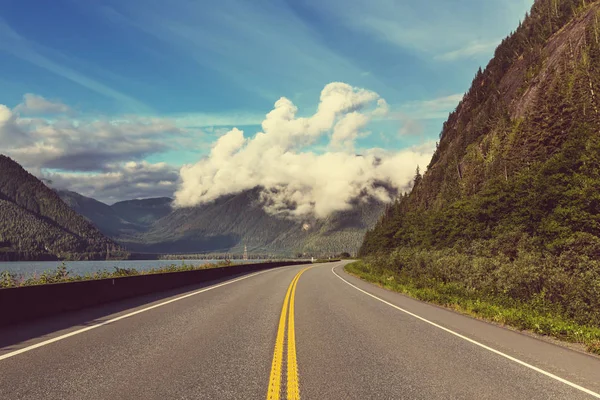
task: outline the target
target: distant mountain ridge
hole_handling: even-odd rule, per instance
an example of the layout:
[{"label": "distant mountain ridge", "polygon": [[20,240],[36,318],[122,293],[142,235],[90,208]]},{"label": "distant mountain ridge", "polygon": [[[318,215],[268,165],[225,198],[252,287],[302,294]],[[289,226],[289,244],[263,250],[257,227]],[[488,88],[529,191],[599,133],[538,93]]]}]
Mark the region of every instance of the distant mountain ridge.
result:
[{"label": "distant mountain ridge", "polygon": [[122,247],[102,234],[96,227],[65,204],[56,193],[10,158],[0,154],[0,259],[93,259],[122,258],[128,255]]},{"label": "distant mountain ridge", "polygon": [[245,245],[250,252],[283,254],[312,253],[336,254],[341,252],[356,253],[366,230],[373,226],[384,208],[384,204],[373,200],[358,202],[352,210],[337,213],[325,219],[300,221],[280,218],[266,213],[260,200],[260,187],[236,194],[224,196],[211,203],[189,208],[171,209],[171,198],[160,198],[124,201],[110,206],[68,191],[58,191],[61,197],[77,211],[95,223],[99,228],[132,251],[168,253],[213,252],[242,252]]},{"label": "distant mountain ridge", "polygon": [[138,200],[139,199],[117,202],[111,206],[99,201],[65,189],[55,189],[56,193],[60,196],[62,200],[70,206],[73,210],[82,215],[97,226],[104,233],[112,237],[121,238],[139,234],[145,232],[154,222],[172,211],[171,207],[172,199],[168,198],[158,198]]},{"label": "distant mountain ridge", "polygon": [[146,227],[150,226],[159,219],[169,214],[172,210],[172,205],[173,199],[166,197],[159,198],[137,199],[118,202],[110,207],[122,218],[126,220]]}]

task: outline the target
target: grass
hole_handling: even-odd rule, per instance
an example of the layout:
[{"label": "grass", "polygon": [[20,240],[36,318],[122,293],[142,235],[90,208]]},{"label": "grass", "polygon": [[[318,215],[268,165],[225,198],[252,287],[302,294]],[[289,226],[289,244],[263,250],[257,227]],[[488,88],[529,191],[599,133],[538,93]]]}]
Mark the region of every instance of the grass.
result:
[{"label": "grass", "polygon": [[115,278],[130,276],[144,275],[188,271],[208,269],[233,265],[230,261],[222,261],[220,262],[196,265],[190,264],[175,264],[139,271],[134,268],[127,269],[115,266],[113,272],[106,269],[83,275],[75,274],[68,270],[65,262],[53,270],[47,270],[40,274],[36,274],[30,277],[25,277],[21,274],[5,271],[0,272],[0,288],[9,288],[58,283]]},{"label": "grass", "polygon": [[506,298],[501,299],[488,296],[481,296],[476,292],[466,290],[455,282],[444,283],[429,279],[425,282],[417,282],[412,278],[391,271],[372,268],[369,264],[363,261],[359,261],[346,265],[345,270],[352,275],[390,290],[402,293],[414,298],[444,306],[471,316],[539,334],[553,337],[565,341],[584,344],[589,352],[600,355],[600,327],[579,324],[559,314],[549,311],[541,311],[534,304],[511,300],[508,306]]}]

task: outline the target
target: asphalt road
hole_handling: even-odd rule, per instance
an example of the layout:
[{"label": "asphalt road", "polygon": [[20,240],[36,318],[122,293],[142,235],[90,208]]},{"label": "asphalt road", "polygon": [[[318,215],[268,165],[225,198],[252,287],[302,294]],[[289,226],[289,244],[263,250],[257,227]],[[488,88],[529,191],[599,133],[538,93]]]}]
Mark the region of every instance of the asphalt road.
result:
[{"label": "asphalt road", "polygon": [[600,358],[563,347],[392,293],[356,279],[343,272],[342,262],[307,266],[286,267],[178,291],[126,301],[0,330],[0,399],[263,399],[267,398],[342,399],[600,399]]}]

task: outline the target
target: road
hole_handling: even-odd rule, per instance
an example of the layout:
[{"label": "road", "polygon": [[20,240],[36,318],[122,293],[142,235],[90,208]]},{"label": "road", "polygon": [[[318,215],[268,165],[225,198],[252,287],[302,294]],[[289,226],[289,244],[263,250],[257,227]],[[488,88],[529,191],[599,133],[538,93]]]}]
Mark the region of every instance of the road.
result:
[{"label": "road", "polygon": [[0,331],[0,399],[278,399],[587,399],[600,398],[600,358],[477,320],[379,288],[348,275],[343,270],[344,262],[279,268],[177,291],[125,301],[14,327]]}]

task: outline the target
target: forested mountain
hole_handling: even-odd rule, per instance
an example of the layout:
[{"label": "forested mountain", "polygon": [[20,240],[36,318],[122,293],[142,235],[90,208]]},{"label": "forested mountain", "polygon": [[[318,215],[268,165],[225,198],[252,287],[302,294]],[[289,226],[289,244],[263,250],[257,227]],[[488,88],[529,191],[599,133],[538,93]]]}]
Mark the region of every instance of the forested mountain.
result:
[{"label": "forested mountain", "polygon": [[502,42],[486,69],[478,71],[471,87],[443,127],[438,147],[424,176],[416,176],[413,191],[388,209],[376,228],[367,234],[362,250],[363,255],[400,246],[428,246],[441,247],[468,244],[477,239],[488,239],[503,235],[513,241],[525,235],[533,238],[548,251],[559,252],[570,246],[575,239],[596,242],[600,232],[600,181],[597,174],[600,161],[600,3],[581,0],[538,0],[516,32]]},{"label": "forested mountain", "polygon": [[360,202],[351,210],[335,214],[323,220],[309,220],[303,221],[284,219],[269,215],[264,210],[259,198],[260,188],[222,197],[211,203],[190,208],[172,209],[170,198],[163,198],[123,201],[110,206],[79,194],[63,190],[57,191],[64,201],[95,224],[103,232],[133,251],[174,253],[181,252],[242,252],[246,245],[250,252],[260,253],[293,254],[305,252],[319,254],[338,254],[342,252],[356,253],[366,230],[374,225],[383,209],[383,204],[373,200]]},{"label": "forested mountain", "polygon": [[65,204],[55,192],[47,187],[38,179],[26,171],[18,164],[6,156],[0,155],[0,259],[92,259],[121,258],[128,255],[119,245],[107,238],[95,227]]},{"label": "forested mountain", "polygon": [[370,201],[357,205],[350,211],[335,214],[323,220],[315,220],[299,221],[279,218],[265,213],[259,200],[260,187],[233,195],[224,196],[211,203],[195,207],[176,209],[170,214],[157,221],[146,234],[140,235],[138,243],[130,242],[126,244],[133,249],[151,248],[161,252],[228,251],[242,251],[245,244],[251,252],[273,252],[283,254],[303,252],[325,253],[334,254],[343,252],[356,253],[365,231],[375,223],[383,208],[381,203]]},{"label": "forested mountain", "polygon": [[477,72],[471,87],[443,127],[438,147],[424,175],[416,174],[413,189],[386,210],[374,229],[367,233],[361,249],[362,256],[386,254],[381,260],[389,268],[446,282],[457,282],[465,288],[529,301],[533,299],[559,305],[560,312],[586,323],[600,323],[600,296],[597,291],[600,277],[600,2],[587,0],[537,0],[517,30],[501,43],[487,67]]}]

